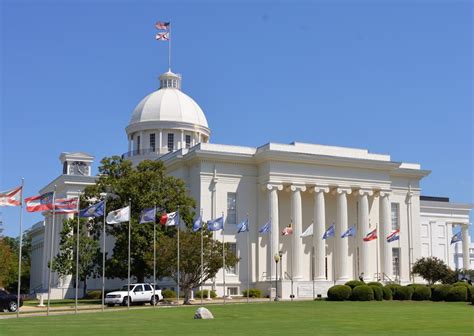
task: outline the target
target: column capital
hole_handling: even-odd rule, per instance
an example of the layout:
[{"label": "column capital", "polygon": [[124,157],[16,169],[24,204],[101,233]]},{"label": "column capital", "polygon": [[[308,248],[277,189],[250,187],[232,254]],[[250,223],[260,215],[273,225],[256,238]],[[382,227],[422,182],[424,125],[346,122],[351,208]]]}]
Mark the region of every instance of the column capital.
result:
[{"label": "column capital", "polygon": [[372,196],[374,193],[372,189],[362,188],[360,188],[357,192],[358,195],[362,196],[366,195],[368,196]]},{"label": "column capital", "polygon": [[391,190],[379,190],[378,193],[379,197],[389,197],[391,194]]},{"label": "column capital", "polygon": [[333,192],[335,194],[341,194],[346,193],[344,194],[350,195],[352,193],[352,189],[349,187],[336,187]]},{"label": "column capital", "polygon": [[329,193],[330,189],[327,185],[315,185],[314,187],[310,187],[309,190],[310,193],[318,193],[322,192],[325,193]]},{"label": "column capital", "polygon": [[275,183],[266,183],[263,188],[270,191],[272,190],[276,190],[280,191],[283,190],[283,186],[281,184]]},{"label": "column capital", "polygon": [[289,189],[293,192],[299,191],[304,192],[306,191],[306,186],[304,185],[294,184],[290,186]]}]

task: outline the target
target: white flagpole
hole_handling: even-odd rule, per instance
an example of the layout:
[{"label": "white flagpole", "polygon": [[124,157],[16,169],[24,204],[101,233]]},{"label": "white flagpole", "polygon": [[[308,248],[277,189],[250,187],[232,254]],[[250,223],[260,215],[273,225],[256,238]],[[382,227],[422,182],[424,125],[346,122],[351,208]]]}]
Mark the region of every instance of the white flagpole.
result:
[{"label": "white flagpole", "polygon": [[127,287],[128,291],[127,295],[128,295],[127,305],[127,309],[130,309],[130,258],[131,260],[130,256],[131,236],[131,198],[129,198],[129,216],[128,235],[128,285]]},{"label": "white flagpole", "polygon": [[171,21],[169,21],[168,30],[168,62],[169,68],[168,66],[170,73],[171,71]]},{"label": "white flagpole", "polygon": [[247,215],[247,257],[247,273],[248,271],[247,278],[247,303],[249,303],[249,298],[250,280],[250,241],[249,237],[250,233],[249,229],[249,225],[248,212]]},{"label": "white flagpole", "polygon": [[[269,298],[270,302],[272,302],[272,296],[271,298],[272,291],[271,293],[272,285],[272,269],[273,263],[272,258],[273,246],[272,241],[273,243],[273,235],[274,233],[272,229],[270,232],[270,250],[268,254],[269,254],[269,270],[270,268],[269,281],[270,285]],[[272,219],[270,216],[270,221],[272,221]],[[272,225],[273,227],[273,224]]]},{"label": "white flagpole", "polygon": [[[379,281],[380,276],[379,275],[379,242],[377,239],[376,244],[376,267],[377,279],[374,281]],[[378,228],[378,223],[376,223],[376,231],[377,235],[379,235]]]},{"label": "white flagpole", "polygon": [[51,231],[50,240],[51,238],[50,247],[50,261],[49,265],[48,282],[48,295],[47,312],[47,316],[49,316],[50,305],[51,287],[52,267],[53,263],[54,245],[54,240],[55,218],[55,203],[56,189],[56,185],[54,185],[53,195],[52,202],[52,220]]},{"label": "white flagpole", "polygon": [[[336,243],[336,236],[334,233],[333,240],[333,258],[332,262],[333,274],[333,283],[336,284],[336,252],[337,248]],[[333,227],[333,228],[335,232],[335,227]]]},{"label": "white flagpole", "polygon": [[105,260],[106,246],[105,242],[106,236],[106,217],[107,211],[106,213],[107,194],[104,199],[104,205],[103,222],[103,226],[102,239],[103,243],[102,247],[103,251],[102,270],[102,311],[104,311],[105,307]]},{"label": "white flagpole", "polygon": [[18,277],[17,299],[17,318],[19,317],[21,288],[21,271],[22,251],[22,247],[23,229],[22,225],[23,215],[23,196],[24,182],[24,178],[22,178],[21,186],[20,203],[20,224],[19,246]]},{"label": "white flagpole", "polygon": [[179,307],[180,287],[180,245],[180,220],[179,205],[177,208],[178,223],[176,224],[177,230],[177,304]]},{"label": "white flagpole", "polygon": [[[224,229],[224,224],[225,222],[223,218],[222,234],[222,242],[223,248],[222,252],[223,258],[223,296],[224,304],[226,304],[226,295],[225,290],[226,286],[225,281],[225,254]],[[224,217],[224,213],[222,211],[222,218]]]},{"label": "white flagpole", "polygon": [[203,260],[204,262],[203,253],[203,223],[202,216],[203,210],[201,207],[200,211],[201,221],[201,226],[200,230],[201,236],[201,287],[201,306],[203,303],[203,298],[204,294],[203,289]]},{"label": "white flagpole", "polygon": [[78,309],[78,296],[79,276],[79,250],[80,246],[79,242],[80,236],[80,219],[79,215],[80,211],[80,196],[78,196],[77,205],[77,220],[76,241],[76,273],[75,294],[75,312],[77,315]]},{"label": "white flagpole", "polygon": [[153,291],[154,305],[156,308],[158,301],[156,298],[156,250],[156,216],[157,208],[155,203],[154,218],[153,226],[154,224],[153,231],[153,256],[154,260],[153,267]]}]

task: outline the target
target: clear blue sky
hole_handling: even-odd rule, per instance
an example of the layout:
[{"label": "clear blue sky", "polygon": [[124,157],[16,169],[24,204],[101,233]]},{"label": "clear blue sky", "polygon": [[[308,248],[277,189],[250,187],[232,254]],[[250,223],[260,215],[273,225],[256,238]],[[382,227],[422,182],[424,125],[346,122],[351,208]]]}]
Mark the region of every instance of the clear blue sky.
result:
[{"label": "clear blue sky", "polygon": [[[160,19],[173,21],[173,71],[183,73],[183,89],[197,101],[205,112],[212,130],[211,141],[217,143],[258,146],[270,141],[284,143],[295,141],[364,148],[373,152],[390,154],[394,161],[417,162],[433,173],[422,182],[423,194],[450,197],[453,201],[473,203],[473,9],[471,1],[413,1],[257,2],[243,2],[223,5],[218,2],[84,1],[1,1],[1,48],[0,191],[18,185],[21,177],[26,178],[26,196],[36,195],[39,189],[61,173],[59,154],[64,151],[83,151],[94,155],[96,159],[125,152],[127,148],[125,128],[135,106],[144,96],[158,87],[157,75],[167,70],[167,43],[154,41],[154,22]],[[1,208],[6,235],[18,234],[18,208]],[[25,214],[25,226],[29,227],[41,217],[36,214]]]}]

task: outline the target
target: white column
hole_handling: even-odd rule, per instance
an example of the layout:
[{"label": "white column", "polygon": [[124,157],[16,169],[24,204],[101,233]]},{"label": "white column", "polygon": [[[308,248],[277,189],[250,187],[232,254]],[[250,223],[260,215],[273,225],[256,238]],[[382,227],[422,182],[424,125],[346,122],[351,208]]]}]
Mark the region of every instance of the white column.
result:
[{"label": "white column", "polygon": [[158,149],[159,147],[158,153],[161,154],[163,145],[163,130],[161,129],[159,129],[158,144]]},{"label": "white column", "polygon": [[470,242],[468,230],[468,225],[462,225],[462,240],[463,260],[463,269],[465,270],[469,270],[470,268],[470,261],[469,246]]},{"label": "white column", "polygon": [[276,279],[276,265],[273,261],[273,257],[279,250],[279,236],[280,232],[279,227],[279,219],[278,196],[278,191],[280,191],[284,188],[280,185],[268,184],[267,186],[269,201],[269,217],[271,220],[271,228],[270,239],[271,241],[268,249],[270,257],[270,265],[269,274],[271,274],[271,279]]},{"label": "white column", "polygon": [[179,149],[181,149],[185,148],[184,139],[184,130],[181,130],[181,134],[180,135],[181,139],[180,141],[180,145]]},{"label": "white column", "polygon": [[351,189],[345,188],[337,188],[337,200],[336,233],[336,237],[334,237],[338,242],[337,261],[336,270],[338,270],[337,278],[339,282],[344,282],[349,279],[348,268],[348,260],[349,256],[348,239],[341,239],[341,234],[347,231],[348,225],[347,194],[351,194]]},{"label": "white column", "polygon": [[372,191],[360,189],[359,191],[358,214],[358,235],[357,244],[359,247],[359,272],[364,274],[364,280],[369,280],[370,278],[369,270],[370,260],[368,247],[368,244],[363,242],[363,239],[369,231],[369,201],[368,197],[372,195]]},{"label": "white column", "polygon": [[129,135],[128,138],[128,151],[129,153],[132,149],[131,145],[132,147],[131,135]]},{"label": "white column", "polygon": [[306,187],[301,185],[292,185],[290,189],[292,193],[291,198],[291,215],[293,222],[293,234],[291,238],[292,240],[293,249],[291,258],[292,262],[292,275],[293,279],[303,279],[302,272],[304,255],[303,242],[301,238],[302,230],[302,209],[301,192],[306,191]]},{"label": "white column", "polygon": [[326,280],[325,263],[326,250],[325,247],[325,240],[322,239],[325,231],[326,222],[325,211],[325,196],[324,194],[329,192],[329,187],[324,187],[316,186],[314,189],[314,207],[313,240],[313,245],[315,256],[314,275],[316,280],[322,281]]},{"label": "white column", "polygon": [[379,249],[380,253],[380,257],[381,273],[385,273],[391,280],[393,277],[392,256],[392,252],[390,244],[386,241],[386,237],[390,234],[391,230],[391,206],[389,198],[389,194],[386,192],[380,192],[380,220],[378,236]]},{"label": "white column", "polygon": [[448,266],[449,267],[453,268],[454,263],[453,263],[451,250],[451,246],[450,241],[452,233],[452,223],[450,222],[446,222],[446,230],[445,234],[446,238],[446,262]]},{"label": "white column", "polygon": [[142,130],[140,133],[140,153],[136,153],[138,154],[142,153],[144,149],[144,133]]}]

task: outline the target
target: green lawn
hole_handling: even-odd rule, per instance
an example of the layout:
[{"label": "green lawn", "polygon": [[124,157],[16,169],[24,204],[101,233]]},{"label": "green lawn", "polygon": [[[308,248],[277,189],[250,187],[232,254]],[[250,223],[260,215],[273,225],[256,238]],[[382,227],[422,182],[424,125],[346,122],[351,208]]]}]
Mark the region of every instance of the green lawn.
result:
[{"label": "green lawn", "polygon": [[290,302],[214,305],[207,306],[215,316],[215,320],[193,320],[194,311],[198,306],[190,306],[176,308],[138,309],[128,311],[84,313],[83,314],[45,317],[30,317],[0,320],[0,335],[155,335],[287,335],[315,335],[319,334],[334,335],[423,335],[474,335],[474,306],[464,303],[396,301],[372,302],[331,302],[321,301],[315,302]]}]

